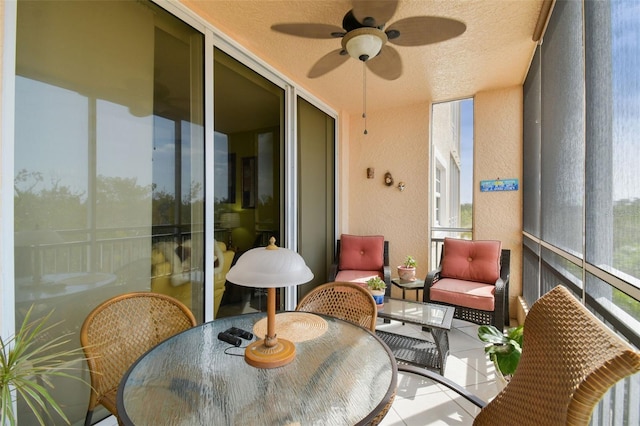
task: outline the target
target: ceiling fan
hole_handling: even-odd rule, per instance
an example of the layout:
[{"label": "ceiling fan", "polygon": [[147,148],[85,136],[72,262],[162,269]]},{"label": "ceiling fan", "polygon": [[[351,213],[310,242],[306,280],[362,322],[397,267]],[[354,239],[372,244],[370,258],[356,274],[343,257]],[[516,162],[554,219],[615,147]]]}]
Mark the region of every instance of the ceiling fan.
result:
[{"label": "ceiling fan", "polygon": [[401,19],[386,26],[395,13],[400,0],[352,0],[352,10],[347,12],[342,21],[342,28],[334,25],[317,23],[286,23],[272,25],[272,30],[291,35],[318,39],[341,38],[341,48],[331,51],[316,62],[307,74],[308,78],[317,78],[338,67],[352,57],[364,62],[373,73],[387,80],[396,80],[402,73],[402,63],[399,52],[387,43],[403,46],[417,46],[431,44],[447,40],[461,35],[466,29],[466,24],[453,19],[433,16],[415,16]]}]

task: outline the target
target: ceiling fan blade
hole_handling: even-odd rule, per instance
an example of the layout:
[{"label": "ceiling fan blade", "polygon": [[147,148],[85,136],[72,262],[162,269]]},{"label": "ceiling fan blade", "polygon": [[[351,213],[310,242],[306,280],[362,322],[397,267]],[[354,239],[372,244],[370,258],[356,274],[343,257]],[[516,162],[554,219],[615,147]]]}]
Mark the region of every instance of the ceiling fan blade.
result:
[{"label": "ceiling fan blade", "polygon": [[377,56],[370,60],[366,61],[368,68],[376,75],[387,80],[394,80],[400,77],[402,73],[402,60],[397,50],[390,46],[385,45]]},{"label": "ceiling fan blade", "polygon": [[[393,23],[386,31],[388,34],[389,42],[401,46],[417,46],[435,43],[447,40],[458,36],[462,34],[466,31],[466,25],[462,22],[448,18],[429,16],[417,16],[415,17],[405,18]],[[395,31],[400,33],[394,37]]]},{"label": "ceiling fan blade", "polygon": [[392,17],[394,15],[398,5],[398,0],[353,0],[353,16],[364,26],[377,27],[386,24]]},{"label": "ceiling fan blade", "polygon": [[309,38],[328,39],[342,36],[345,32],[342,28],[334,25],[314,23],[286,23],[282,24],[275,24],[271,26],[272,30],[290,35]]},{"label": "ceiling fan blade", "polygon": [[329,72],[338,67],[348,60],[351,57],[347,54],[341,54],[342,49],[337,49],[330,52],[318,60],[313,66],[308,73],[306,77],[312,78],[316,78],[321,76]]}]

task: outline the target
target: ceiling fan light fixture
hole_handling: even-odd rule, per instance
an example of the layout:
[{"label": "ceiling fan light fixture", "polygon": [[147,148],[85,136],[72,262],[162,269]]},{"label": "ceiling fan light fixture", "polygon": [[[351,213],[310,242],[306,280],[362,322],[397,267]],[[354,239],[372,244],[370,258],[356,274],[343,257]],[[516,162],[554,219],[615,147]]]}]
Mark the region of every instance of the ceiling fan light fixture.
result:
[{"label": "ceiling fan light fixture", "polygon": [[383,31],[376,28],[358,28],[347,33],[342,40],[342,47],[348,52],[350,56],[364,62],[375,57],[380,51],[382,47],[387,41],[387,36]]}]

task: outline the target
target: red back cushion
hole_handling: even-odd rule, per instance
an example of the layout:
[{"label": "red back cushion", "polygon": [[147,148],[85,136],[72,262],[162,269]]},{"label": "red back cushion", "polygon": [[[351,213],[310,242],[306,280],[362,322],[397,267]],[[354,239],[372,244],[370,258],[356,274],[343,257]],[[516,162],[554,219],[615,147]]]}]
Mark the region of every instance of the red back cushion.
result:
[{"label": "red back cushion", "polygon": [[372,271],[382,269],[384,261],[384,236],[358,236],[342,234],[340,241],[340,249],[339,270],[365,270]]},{"label": "red back cushion", "polygon": [[500,275],[501,241],[477,240],[474,241],[450,238],[445,238],[444,243],[444,254],[441,265],[442,267],[441,276],[446,277],[485,283],[490,284],[495,284]]}]

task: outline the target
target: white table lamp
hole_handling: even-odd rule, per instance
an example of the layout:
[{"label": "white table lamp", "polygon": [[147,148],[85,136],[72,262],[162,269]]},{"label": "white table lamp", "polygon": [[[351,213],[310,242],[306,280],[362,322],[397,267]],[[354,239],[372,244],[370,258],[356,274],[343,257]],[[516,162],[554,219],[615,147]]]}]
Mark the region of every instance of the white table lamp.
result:
[{"label": "white table lamp", "polygon": [[227,274],[226,279],[230,282],[242,286],[262,288],[267,288],[267,334],[264,338],[250,344],[245,350],[245,359],[248,364],[260,368],[273,368],[285,365],[292,361],[295,357],[295,346],[291,341],[284,339],[278,339],[275,332],[276,288],[303,284],[313,279],[313,274],[299,254],[286,248],[280,248],[275,245],[275,238],[271,237],[268,247],[254,248],[244,253],[237,261]]}]

